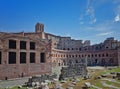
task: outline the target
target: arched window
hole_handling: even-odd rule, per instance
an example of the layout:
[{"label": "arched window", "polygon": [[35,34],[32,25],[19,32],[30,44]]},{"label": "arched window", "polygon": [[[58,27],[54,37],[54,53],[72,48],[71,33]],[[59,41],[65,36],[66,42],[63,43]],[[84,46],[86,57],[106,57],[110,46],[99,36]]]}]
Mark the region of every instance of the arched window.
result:
[{"label": "arched window", "polygon": [[71,55],[68,56],[71,58]]},{"label": "arched window", "polygon": [[99,54],[99,57],[101,57],[101,54]]},{"label": "arched window", "polygon": [[68,57],[68,55],[65,56]]},{"label": "arched window", "polygon": [[97,64],[98,60],[96,58],[95,60],[95,64]]},{"label": "arched window", "polygon": [[106,47],[107,50],[109,47]]},{"label": "arched window", "polygon": [[78,63],[78,60],[76,60],[76,63]]},{"label": "arched window", "polygon": [[84,55],[81,56],[84,57]]},{"label": "arched window", "polygon": [[76,56],[77,58],[77,53]]},{"label": "arched window", "polygon": [[104,57],[104,54],[102,54],[102,57]]},{"label": "arched window", "polygon": [[108,53],[106,53],[106,57],[108,57]]},{"label": "arched window", "polygon": [[93,53],[92,56],[93,58]]},{"label": "arched window", "polygon": [[103,66],[106,64],[105,59],[102,59],[101,64]]},{"label": "arched window", "polygon": [[95,57],[97,57],[97,54],[95,54]]},{"label": "arched window", "polygon": [[74,58],[74,55],[71,56]]},{"label": "arched window", "polygon": [[95,49],[98,50],[98,49],[97,45]]},{"label": "arched window", "polygon": [[81,51],[81,48],[79,48],[79,51]]},{"label": "arched window", "polygon": [[114,60],[111,58],[109,61],[109,63],[114,63]]},{"label": "arched window", "polygon": [[87,56],[90,57],[90,55]]},{"label": "arched window", "polygon": [[62,64],[58,63],[59,66]]}]

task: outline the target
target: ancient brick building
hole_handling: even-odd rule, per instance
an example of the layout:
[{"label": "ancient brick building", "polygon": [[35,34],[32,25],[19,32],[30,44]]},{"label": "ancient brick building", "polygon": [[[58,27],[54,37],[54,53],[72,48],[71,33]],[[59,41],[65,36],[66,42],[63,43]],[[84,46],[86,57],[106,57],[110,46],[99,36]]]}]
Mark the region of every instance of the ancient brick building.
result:
[{"label": "ancient brick building", "polygon": [[22,31],[22,33],[5,33],[1,32],[0,35],[0,79],[6,79],[19,77],[30,76],[37,74],[40,74],[51,73],[51,65],[49,61],[50,59],[50,55],[51,49],[50,40],[42,40],[42,34],[39,34],[39,32],[33,33],[25,33],[25,35]]},{"label": "ancient brick building", "polygon": [[54,35],[49,33],[45,33],[44,30],[44,24],[38,23],[35,26],[35,32],[26,32],[10,33],[0,32],[0,79],[21,77],[25,76],[29,76],[37,74],[51,73],[51,66],[57,66],[68,65],[70,62],[75,63],[79,61],[80,62],[84,62],[86,58],[87,60],[87,64],[92,66],[96,65],[103,66],[116,66],[120,65],[120,41],[114,40],[114,38],[113,37],[109,38],[107,38],[104,42],[99,44],[91,45],[89,40],[84,41],[84,42],[81,40],[75,40],[70,38],[72,37],[63,37]]},{"label": "ancient brick building", "polygon": [[71,49],[61,50],[63,49],[59,50],[61,49],[53,49],[51,53],[52,53],[52,60],[53,66],[68,65],[66,64],[70,62],[68,61],[72,61],[75,62],[76,60],[83,61],[86,59],[87,59],[87,64],[90,66],[116,66],[120,65],[120,49],[119,51],[120,46],[120,42],[116,40],[113,39],[115,38],[107,38],[103,43],[92,45],[84,46],[84,45],[79,48],[73,49],[69,50]]}]

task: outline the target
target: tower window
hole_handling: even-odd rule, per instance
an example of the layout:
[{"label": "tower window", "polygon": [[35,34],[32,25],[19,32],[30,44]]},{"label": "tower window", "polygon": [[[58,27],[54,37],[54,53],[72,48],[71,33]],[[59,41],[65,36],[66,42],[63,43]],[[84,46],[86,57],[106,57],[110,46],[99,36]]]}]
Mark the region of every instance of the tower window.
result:
[{"label": "tower window", "polygon": [[9,40],[9,48],[14,49],[16,49],[16,41],[14,40]]},{"label": "tower window", "polygon": [[20,49],[26,49],[26,42],[24,41],[20,41]]},{"label": "tower window", "polygon": [[45,63],[45,53],[41,53],[40,56],[40,61],[41,63]]},{"label": "tower window", "polygon": [[20,63],[26,63],[26,53],[24,52],[20,52]]},{"label": "tower window", "polygon": [[9,64],[15,64],[16,62],[16,52],[9,52]]},{"label": "tower window", "polygon": [[31,52],[30,55],[30,63],[35,63],[35,53]]}]

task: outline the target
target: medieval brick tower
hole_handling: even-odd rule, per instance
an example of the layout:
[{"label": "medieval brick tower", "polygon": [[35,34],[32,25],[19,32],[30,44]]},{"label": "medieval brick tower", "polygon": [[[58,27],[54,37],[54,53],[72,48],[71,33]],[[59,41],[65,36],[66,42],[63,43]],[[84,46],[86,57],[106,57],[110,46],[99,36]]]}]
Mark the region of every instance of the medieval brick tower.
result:
[{"label": "medieval brick tower", "polygon": [[39,33],[40,32],[44,32],[44,24],[38,23],[35,25],[35,32]]},{"label": "medieval brick tower", "polygon": [[41,38],[44,39],[45,39],[44,26],[45,25],[41,23],[37,23],[35,26],[35,32],[37,33],[41,33]]}]

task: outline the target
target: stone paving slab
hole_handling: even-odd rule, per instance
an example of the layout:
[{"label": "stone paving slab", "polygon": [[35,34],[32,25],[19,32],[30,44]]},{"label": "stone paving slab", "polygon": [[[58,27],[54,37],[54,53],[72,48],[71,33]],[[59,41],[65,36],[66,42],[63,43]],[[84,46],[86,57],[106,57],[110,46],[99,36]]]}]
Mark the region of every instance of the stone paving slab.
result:
[{"label": "stone paving slab", "polygon": [[119,84],[120,84],[120,82],[119,82],[114,79],[107,78],[103,78],[102,80],[106,80],[112,82]]},{"label": "stone paving slab", "polygon": [[16,86],[22,85],[26,82],[28,81],[28,77],[24,78],[19,78],[15,79],[7,80],[0,81],[0,88],[4,88]]},{"label": "stone paving slab", "polygon": [[103,86],[112,88],[113,89],[120,89],[120,88],[112,85],[107,84],[104,82],[100,82],[104,85]]},{"label": "stone paving slab", "polygon": [[91,85],[92,87],[98,89],[103,89],[94,85]]}]

